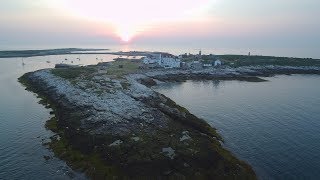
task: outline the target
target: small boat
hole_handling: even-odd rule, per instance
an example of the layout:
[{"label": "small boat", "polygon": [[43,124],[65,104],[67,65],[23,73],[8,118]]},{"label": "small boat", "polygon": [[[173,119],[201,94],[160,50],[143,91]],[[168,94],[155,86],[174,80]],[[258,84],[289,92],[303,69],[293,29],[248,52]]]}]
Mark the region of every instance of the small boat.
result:
[{"label": "small boat", "polygon": [[50,63],[50,61],[45,61],[48,63]]}]

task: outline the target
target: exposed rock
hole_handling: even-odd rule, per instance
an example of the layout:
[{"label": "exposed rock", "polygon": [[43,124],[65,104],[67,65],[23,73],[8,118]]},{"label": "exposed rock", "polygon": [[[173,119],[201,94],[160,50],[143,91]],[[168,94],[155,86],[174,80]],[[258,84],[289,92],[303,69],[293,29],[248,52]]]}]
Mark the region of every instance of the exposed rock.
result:
[{"label": "exposed rock", "polygon": [[111,145],[110,143],[109,147],[115,146],[118,146],[123,143],[121,140],[118,140],[114,141]]},{"label": "exposed rock", "polygon": [[176,154],[175,155],[175,150],[170,147],[166,148],[162,148],[162,153],[163,153],[168,157],[173,160]]},{"label": "exposed rock", "polygon": [[138,141],[140,141],[140,138],[138,137],[132,137],[131,139],[137,142]]},{"label": "exposed rock", "polygon": [[181,142],[187,140],[191,139],[192,138],[188,135],[188,131],[184,131],[183,133],[182,131],[182,137],[180,139]]}]

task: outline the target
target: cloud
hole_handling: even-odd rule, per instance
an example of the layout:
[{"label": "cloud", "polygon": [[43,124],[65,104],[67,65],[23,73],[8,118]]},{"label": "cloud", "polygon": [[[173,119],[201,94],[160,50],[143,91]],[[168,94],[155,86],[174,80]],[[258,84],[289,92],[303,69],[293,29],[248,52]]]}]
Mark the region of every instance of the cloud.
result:
[{"label": "cloud", "polygon": [[119,43],[119,37],[126,39],[133,38],[133,43],[154,44],[185,44],[193,46],[231,47],[235,48],[244,47],[263,47],[293,48],[308,47],[312,49],[320,48],[320,24],[318,20],[320,1],[316,0],[241,0],[237,1],[231,0],[164,0],[160,1],[140,0],[133,1],[123,0],[43,0],[11,0],[1,2],[0,11],[1,36],[0,41],[1,46],[8,44],[30,44],[35,43],[42,44],[96,43]]}]

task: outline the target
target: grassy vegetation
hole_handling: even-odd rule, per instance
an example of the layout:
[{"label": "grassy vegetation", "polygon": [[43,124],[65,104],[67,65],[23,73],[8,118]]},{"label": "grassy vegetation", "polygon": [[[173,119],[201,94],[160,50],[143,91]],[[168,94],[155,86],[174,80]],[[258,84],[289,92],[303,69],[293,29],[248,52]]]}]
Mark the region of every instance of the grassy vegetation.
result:
[{"label": "grassy vegetation", "polygon": [[304,58],[297,58],[283,57],[263,56],[254,56],[234,55],[219,55],[218,57],[223,60],[224,63],[235,67],[243,66],[258,65],[270,65],[291,66],[320,66],[320,60],[318,59]]},{"label": "grassy vegetation", "polygon": [[57,120],[56,117],[52,117],[51,119],[46,122],[45,127],[46,129],[50,130],[55,133],[59,133],[58,132]]},{"label": "grassy vegetation", "polygon": [[[85,174],[94,179],[113,179],[116,174],[119,174],[117,167],[111,165],[107,165],[106,163],[101,160],[103,159],[97,152],[93,152],[89,154],[84,154],[77,150],[72,147],[68,141],[64,136],[63,132],[60,131],[59,133],[60,139],[55,136],[51,137],[51,141],[47,144],[57,157],[66,161],[68,165],[75,169],[87,173]],[[46,128],[56,133],[58,128],[57,125],[57,120],[58,119],[54,118],[46,122]]]},{"label": "grassy vegetation", "polygon": [[213,61],[218,58],[218,59],[222,60],[225,65],[229,65],[234,67],[247,66],[253,65],[254,66],[261,65],[265,66],[266,65],[270,65],[291,66],[320,66],[320,59],[304,58],[280,57],[268,56],[258,56],[236,55],[203,55],[199,58],[194,56],[187,56],[183,57],[183,61],[188,62],[189,62],[200,59],[205,63],[212,63],[212,60]]},{"label": "grassy vegetation", "polygon": [[197,56],[199,55],[188,56],[190,55],[185,55],[183,56],[182,57],[182,61],[187,62],[191,62],[196,60],[200,60],[205,63],[212,63],[212,61],[214,61],[217,57],[214,55],[201,55],[201,57]]},{"label": "grassy vegetation", "polygon": [[139,68],[139,61],[133,61],[135,60],[130,61],[128,60],[126,61],[117,61],[113,62],[111,66],[109,68],[108,66],[107,73],[109,75],[122,76],[127,74],[132,73],[138,70]]},{"label": "grassy vegetation", "polygon": [[181,60],[184,62],[192,62],[196,60],[198,60],[194,57],[186,57]]},{"label": "grassy vegetation", "polygon": [[[60,68],[52,69],[51,72],[55,75],[69,80],[73,80],[79,77],[87,77],[87,78],[91,77],[94,73],[98,72],[96,67],[88,66],[86,67],[82,67],[64,68]],[[139,69],[140,61],[136,60],[118,60],[120,61],[115,61],[111,63],[111,65],[107,67],[107,75],[113,75],[119,77],[119,78],[124,75],[135,72]]]},{"label": "grassy vegetation", "polygon": [[28,89],[28,88],[32,86],[30,84],[28,78],[28,77],[30,74],[31,73],[27,73],[22,76],[18,78],[18,82],[22,84],[22,85]]},{"label": "grassy vegetation", "polygon": [[52,69],[51,71],[54,75],[70,80],[74,79],[81,76],[85,76],[83,77],[89,76],[98,71],[94,68],[90,67],[75,67],[73,68],[60,68]]}]

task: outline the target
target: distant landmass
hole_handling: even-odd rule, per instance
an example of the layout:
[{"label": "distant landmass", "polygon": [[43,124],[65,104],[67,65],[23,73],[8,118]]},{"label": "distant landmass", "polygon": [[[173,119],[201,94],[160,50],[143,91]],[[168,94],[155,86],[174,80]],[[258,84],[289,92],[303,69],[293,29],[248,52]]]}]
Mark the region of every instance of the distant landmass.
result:
[{"label": "distant landmass", "polygon": [[[204,55],[183,54],[178,57],[184,62],[200,61],[204,63],[210,63],[214,60],[220,59],[223,64],[231,67],[252,66],[266,66],[270,65],[285,66],[320,66],[320,59],[307,58],[289,57],[264,56],[260,55],[231,55],[227,54],[223,55],[212,55],[214,54]],[[131,51],[125,52],[121,51],[115,52],[111,52],[110,49],[104,49],[82,48],[62,48],[60,49],[31,50],[18,50],[0,51],[0,58],[7,58],[28,57],[41,56],[54,55],[87,54],[109,54],[123,56],[149,56],[155,54],[171,54],[163,52],[137,51]]]},{"label": "distant landmass", "polygon": [[25,57],[44,56],[51,55],[60,55],[71,54],[77,52],[102,51],[107,51],[110,49],[92,49],[74,48],[63,48],[61,49],[55,49],[37,50],[16,50],[4,51],[0,51],[0,58],[6,58]]}]

